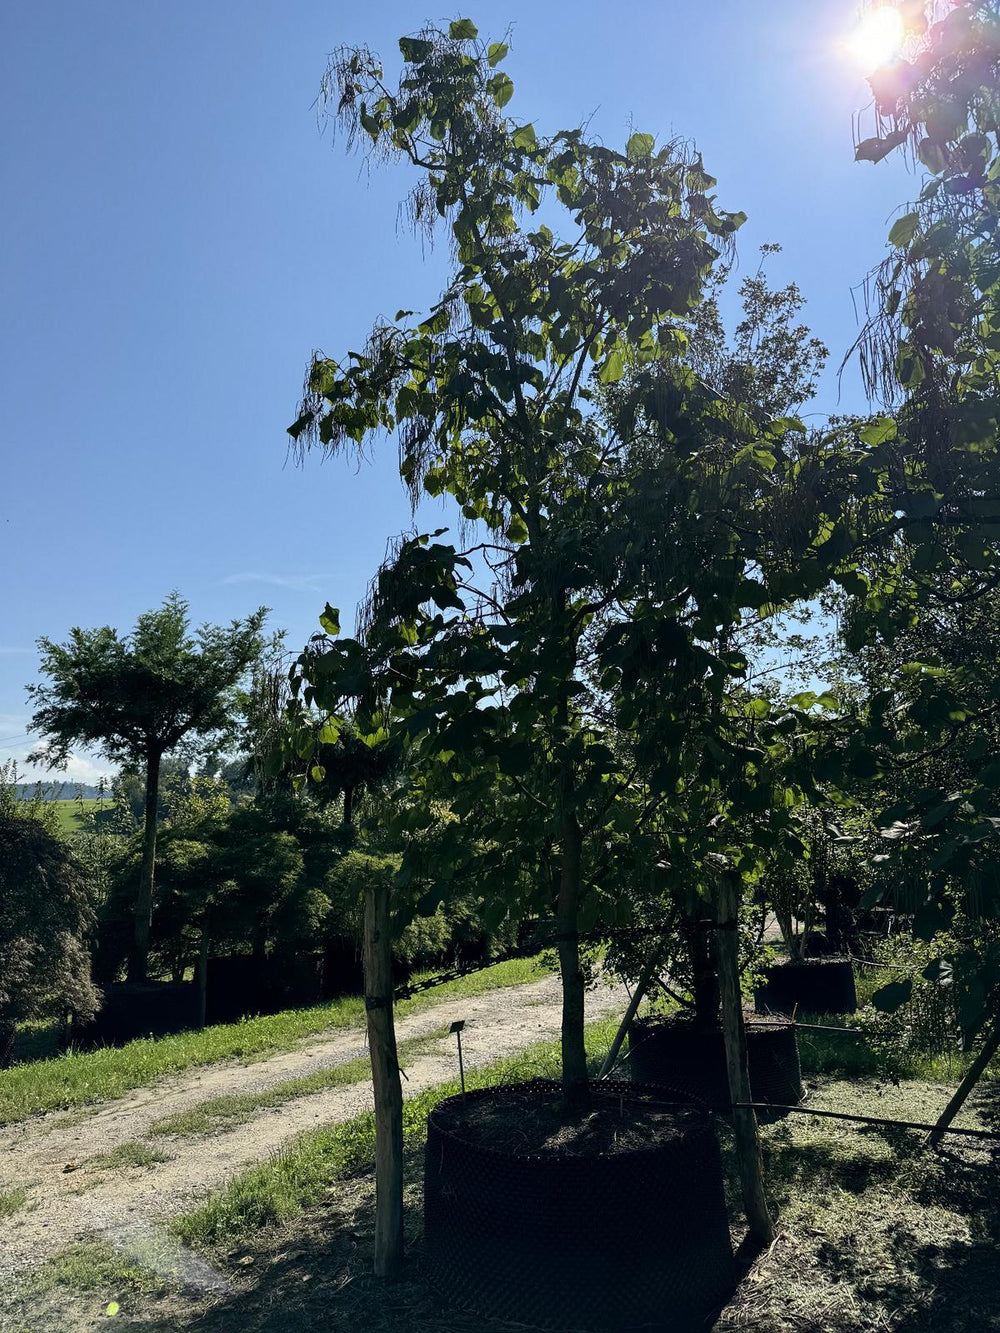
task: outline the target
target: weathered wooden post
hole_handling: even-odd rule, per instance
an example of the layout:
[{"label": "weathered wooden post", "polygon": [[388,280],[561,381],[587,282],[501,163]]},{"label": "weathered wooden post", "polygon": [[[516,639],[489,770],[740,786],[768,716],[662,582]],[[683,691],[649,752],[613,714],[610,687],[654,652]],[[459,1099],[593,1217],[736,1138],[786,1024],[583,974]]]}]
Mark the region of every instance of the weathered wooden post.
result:
[{"label": "weathered wooden post", "polygon": [[365,891],[364,910],[364,963],[366,1019],[374,1092],[376,1147],[375,1161],[376,1207],[374,1270],[377,1277],[394,1278],[399,1274],[403,1261],[403,1144],[402,1095],[394,1027],[389,900],[389,888],[371,884]]}]

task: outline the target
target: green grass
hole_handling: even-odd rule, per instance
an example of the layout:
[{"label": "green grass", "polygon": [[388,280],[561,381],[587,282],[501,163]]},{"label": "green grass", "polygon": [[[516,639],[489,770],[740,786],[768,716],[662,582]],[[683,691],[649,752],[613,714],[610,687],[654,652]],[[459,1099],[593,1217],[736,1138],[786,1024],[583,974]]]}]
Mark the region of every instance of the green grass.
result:
[{"label": "green grass", "polygon": [[159,1275],[103,1241],[83,1241],[69,1247],[39,1268],[22,1288],[20,1295],[27,1303],[59,1288],[82,1294],[115,1292],[118,1298],[152,1291],[163,1285]]},{"label": "green grass", "polygon": [[8,1191],[0,1191],[0,1219],[10,1217],[20,1210],[26,1202],[28,1197],[28,1190],[23,1187],[18,1187]]},{"label": "green grass", "polygon": [[[83,799],[71,798],[56,800],[50,803],[57,814],[58,832],[64,837],[69,837],[87,830],[86,818],[99,809],[102,803],[97,799]],[[104,809],[109,809],[109,802],[103,801]]]},{"label": "green grass", "polygon": [[98,1170],[109,1169],[138,1169],[152,1167],[168,1160],[168,1155],[151,1146],[139,1141],[129,1141],[108,1152],[89,1159],[85,1165]]},{"label": "green grass", "polygon": [[[14,1123],[40,1112],[72,1109],[115,1098],[190,1068],[232,1059],[251,1061],[292,1048],[302,1040],[328,1031],[361,1026],[364,1014],[363,997],[347,997],[306,1009],[298,1009],[156,1039],[141,1039],[121,1047],[75,1052],[0,1072],[0,1125]],[[398,1019],[451,999],[471,997],[498,988],[505,988],[538,980],[548,973],[540,957],[505,962],[401,1001],[395,1008]]]},{"label": "green grass", "polygon": [[[274,1109],[294,1099],[365,1081],[370,1077],[370,1061],[367,1055],[298,1078],[285,1081],[258,1092],[223,1096],[207,1100],[189,1109],[163,1118],[153,1123],[148,1130],[148,1136],[187,1137],[222,1131],[250,1121],[262,1110]],[[448,1034],[449,1028],[445,1026],[425,1036],[401,1042],[398,1047],[398,1056],[403,1066]]]},{"label": "green grass", "polygon": [[[208,1245],[238,1241],[270,1225],[288,1222],[321,1199],[334,1184],[369,1167],[374,1159],[374,1115],[367,1113],[341,1123],[305,1132],[272,1158],[249,1168],[201,1207],[170,1224],[184,1244]],[[558,1040],[536,1043],[519,1054],[470,1071],[465,1083],[471,1088],[541,1077],[558,1077],[560,1061]],[[459,1091],[459,1083],[451,1081],[421,1092],[404,1103],[404,1143],[413,1147],[425,1138],[427,1115],[437,1102]],[[617,1028],[617,1020],[607,1019],[587,1026],[587,1042],[593,1065],[599,1064]]]},{"label": "green grass", "polygon": [[[861,1010],[855,1015],[802,1015],[801,1022],[858,1031],[859,1037],[844,1032],[815,1031],[803,1026],[798,1029],[798,1041],[802,1070],[805,1075],[835,1075],[840,1077],[906,1079],[952,1084],[959,1083],[975,1057],[975,1051],[968,1053],[957,1048],[945,1053],[922,1052],[908,1047],[895,1047],[882,1041],[871,1019],[875,1017],[874,1010]],[[985,1078],[1000,1078],[1000,1057],[986,1070]]]}]

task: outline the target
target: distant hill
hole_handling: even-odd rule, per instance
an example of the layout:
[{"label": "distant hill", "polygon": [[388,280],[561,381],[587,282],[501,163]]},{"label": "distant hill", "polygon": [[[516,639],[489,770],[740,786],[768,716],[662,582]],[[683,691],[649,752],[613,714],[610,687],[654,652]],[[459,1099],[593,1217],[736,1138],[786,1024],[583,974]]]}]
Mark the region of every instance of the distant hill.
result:
[{"label": "distant hill", "polygon": [[[85,800],[98,800],[102,792],[97,786],[66,781],[49,781],[41,784],[43,796],[47,799],[58,800],[74,800],[81,796]],[[19,798],[26,799],[35,796],[39,783],[18,783],[15,789]],[[110,800],[110,786],[105,789],[105,799]]]}]

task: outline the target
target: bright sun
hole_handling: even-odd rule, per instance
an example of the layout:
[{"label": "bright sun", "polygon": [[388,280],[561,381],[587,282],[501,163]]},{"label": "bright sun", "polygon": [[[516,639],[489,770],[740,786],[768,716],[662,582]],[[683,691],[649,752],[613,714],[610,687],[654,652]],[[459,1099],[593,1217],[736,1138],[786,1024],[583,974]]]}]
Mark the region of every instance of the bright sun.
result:
[{"label": "bright sun", "polygon": [[883,6],[866,11],[860,17],[856,30],[848,40],[848,48],[853,58],[867,75],[899,55],[905,40],[904,19],[895,7]]}]

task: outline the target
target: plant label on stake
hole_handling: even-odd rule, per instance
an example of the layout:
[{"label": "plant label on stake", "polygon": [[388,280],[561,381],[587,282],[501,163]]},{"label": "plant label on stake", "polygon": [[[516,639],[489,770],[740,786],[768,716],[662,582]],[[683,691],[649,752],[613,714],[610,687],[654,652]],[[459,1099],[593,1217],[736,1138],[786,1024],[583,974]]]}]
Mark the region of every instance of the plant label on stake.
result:
[{"label": "plant label on stake", "polygon": [[465,1025],[465,1020],[457,1020],[451,1024],[450,1033],[456,1034],[461,1088],[462,1096],[464,1101],[466,1095],[461,1035]]}]

